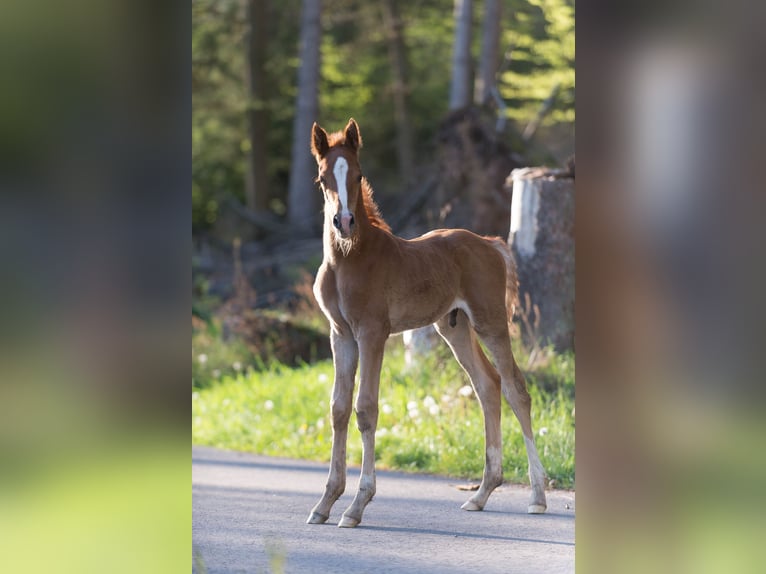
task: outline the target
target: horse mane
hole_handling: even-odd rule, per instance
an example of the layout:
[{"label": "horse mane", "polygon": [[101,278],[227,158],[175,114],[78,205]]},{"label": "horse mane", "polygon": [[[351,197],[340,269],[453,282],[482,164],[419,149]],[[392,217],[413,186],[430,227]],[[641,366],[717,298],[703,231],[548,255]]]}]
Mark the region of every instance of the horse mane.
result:
[{"label": "horse mane", "polygon": [[381,215],[379,207],[373,199],[373,191],[367,179],[363,178],[361,183],[362,195],[366,212],[370,223],[375,227],[391,233],[391,228],[385,221]]}]

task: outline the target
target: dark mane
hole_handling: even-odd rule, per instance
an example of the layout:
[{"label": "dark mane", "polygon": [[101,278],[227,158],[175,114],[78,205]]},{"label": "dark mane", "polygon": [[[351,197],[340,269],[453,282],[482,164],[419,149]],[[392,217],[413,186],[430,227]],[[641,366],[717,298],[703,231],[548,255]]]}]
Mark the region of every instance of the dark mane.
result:
[{"label": "dark mane", "polygon": [[368,219],[372,225],[376,227],[391,233],[391,229],[387,223],[384,220],[376,203],[373,198],[373,191],[367,179],[363,177],[362,182],[362,193],[365,209],[368,215]]}]

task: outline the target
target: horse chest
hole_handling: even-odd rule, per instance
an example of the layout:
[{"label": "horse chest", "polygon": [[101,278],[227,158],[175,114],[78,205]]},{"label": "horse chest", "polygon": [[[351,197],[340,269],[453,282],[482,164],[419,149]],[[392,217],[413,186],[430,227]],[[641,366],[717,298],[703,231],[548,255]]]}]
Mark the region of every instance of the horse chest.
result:
[{"label": "horse chest", "polygon": [[[383,294],[383,285],[379,282],[369,282],[369,275],[355,273],[340,269],[323,266],[319,271],[314,288],[314,292],[317,300],[324,313],[333,324],[339,325],[348,324],[353,327],[374,316],[383,317],[385,313],[385,300]],[[360,281],[360,277],[368,278]]]}]

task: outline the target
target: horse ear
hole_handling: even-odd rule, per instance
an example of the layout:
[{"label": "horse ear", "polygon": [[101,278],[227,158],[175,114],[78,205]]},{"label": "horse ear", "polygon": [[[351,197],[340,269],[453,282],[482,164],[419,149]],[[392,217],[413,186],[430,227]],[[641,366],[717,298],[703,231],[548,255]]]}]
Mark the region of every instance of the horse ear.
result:
[{"label": "horse ear", "polygon": [[350,118],[345,130],[344,137],[345,135],[345,143],[355,151],[358,151],[362,146],[362,139],[358,125],[354,119]]},{"label": "horse ear", "polygon": [[329,149],[327,134],[324,129],[319,126],[315,121],[312,128],[312,133],[311,150],[317,161],[319,161],[326,154]]}]

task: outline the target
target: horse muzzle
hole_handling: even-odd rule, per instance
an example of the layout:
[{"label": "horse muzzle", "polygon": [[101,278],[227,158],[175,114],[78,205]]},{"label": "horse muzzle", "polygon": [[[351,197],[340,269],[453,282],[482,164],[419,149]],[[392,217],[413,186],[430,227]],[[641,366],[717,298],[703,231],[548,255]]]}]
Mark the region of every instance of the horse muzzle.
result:
[{"label": "horse muzzle", "polygon": [[343,215],[336,214],[333,218],[333,225],[340,233],[341,237],[345,239],[351,237],[354,229],[355,220],[353,214],[341,214]]}]

